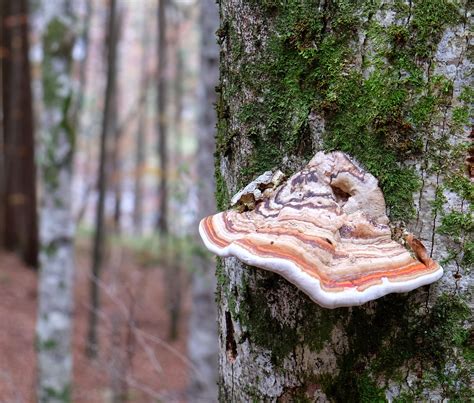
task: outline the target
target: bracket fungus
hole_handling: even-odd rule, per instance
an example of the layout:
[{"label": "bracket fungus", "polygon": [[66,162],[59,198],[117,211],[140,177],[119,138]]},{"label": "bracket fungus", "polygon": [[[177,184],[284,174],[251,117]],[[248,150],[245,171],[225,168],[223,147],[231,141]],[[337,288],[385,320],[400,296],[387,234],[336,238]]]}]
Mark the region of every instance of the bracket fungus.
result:
[{"label": "bracket fungus", "polygon": [[[281,184],[282,174],[267,172],[234,197],[233,202],[236,208],[204,218],[200,223],[199,230],[206,247],[215,254],[224,257],[234,256],[248,265],[256,266],[279,274],[295,285],[321,306],[329,308],[360,305],[390,293],[406,292],[438,280],[443,274],[442,268],[430,258],[421,242],[409,234],[404,237],[404,245],[393,240],[385,210],[385,200],[375,177],[366,171],[342,152],[318,152],[308,165]],[[264,183],[264,191],[257,192],[259,198],[248,204],[249,194],[254,194],[260,183]]]}]

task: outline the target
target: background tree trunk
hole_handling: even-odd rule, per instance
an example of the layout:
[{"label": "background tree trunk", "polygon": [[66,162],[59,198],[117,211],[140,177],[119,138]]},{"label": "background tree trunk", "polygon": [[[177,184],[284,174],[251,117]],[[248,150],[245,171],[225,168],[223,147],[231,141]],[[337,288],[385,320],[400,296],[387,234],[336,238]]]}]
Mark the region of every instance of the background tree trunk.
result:
[{"label": "background tree trunk", "polygon": [[141,79],[140,98],[137,114],[138,124],[136,138],[135,163],[134,186],[134,196],[133,225],[135,234],[139,236],[143,235],[143,178],[146,159],[145,155],[146,145],[146,135],[148,111],[148,88],[150,81],[149,66],[150,50],[148,34],[150,25],[148,15],[149,9],[145,7],[144,23],[142,35],[142,48],[141,71]]},{"label": "background tree trunk", "polygon": [[[110,115],[111,119],[109,128],[112,136],[111,152],[110,189],[114,196],[114,206],[113,215],[114,231],[120,234],[120,229],[122,206],[122,188],[123,178],[121,142],[122,142],[123,132],[120,127],[119,123],[115,117],[119,114],[120,90],[116,78],[112,90],[112,102]],[[124,12],[123,8],[120,8],[114,23],[114,38],[115,44],[113,45],[117,48],[116,52],[118,52],[118,45],[123,27]],[[114,66],[115,71],[114,76],[117,74],[118,66]]]},{"label": "background tree trunk", "polygon": [[101,273],[101,268],[103,261],[103,248],[105,233],[104,213],[105,203],[105,197],[107,189],[106,161],[107,157],[107,147],[108,139],[111,133],[113,114],[114,91],[116,80],[117,43],[118,33],[116,29],[116,10],[117,12],[116,0],[110,0],[109,9],[107,35],[107,73],[105,93],[105,102],[100,141],[100,156],[98,178],[98,200],[96,210],[95,232],[93,248],[91,277],[90,282],[90,288],[91,308],[89,316],[87,347],[87,354],[92,357],[96,356],[98,352],[98,339],[97,330],[100,305],[99,287],[98,283]]},{"label": "background tree trunk", "polygon": [[180,208],[185,200],[183,175],[184,159],[182,117],[184,83],[185,78],[181,32],[184,19],[184,14],[177,4],[171,3],[168,10],[167,19],[169,26],[173,27],[167,40],[168,55],[169,59],[168,64],[173,70],[173,97],[171,98],[174,114],[172,119],[168,119],[169,124],[166,131],[172,129],[173,137],[169,148],[171,158],[167,165],[168,174],[171,174],[166,194],[168,199],[166,210],[172,219],[167,222],[167,229],[170,236],[165,280],[166,284],[166,303],[169,319],[169,340],[176,340],[179,336],[179,326],[181,315],[183,279],[184,254],[182,237],[185,232],[185,224],[182,218],[183,212]]},{"label": "background tree trunk", "polygon": [[29,47],[28,32],[28,5],[26,0],[15,1],[7,0],[1,0],[0,5],[2,22],[0,26],[2,30],[0,37],[2,81],[3,131],[2,147],[0,151],[3,155],[1,170],[4,176],[2,193],[5,199],[1,201],[4,210],[0,219],[3,243],[0,245],[17,252],[26,264],[36,267],[38,256],[38,241],[36,201],[36,177],[32,98],[30,82],[30,65],[28,55]]},{"label": "background tree trunk", "polygon": [[381,401],[397,397],[412,400],[470,399],[469,359],[472,355],[471,294],[473,253],[472,186],[465,165],[472,112],[467,27],[471,16],[465,1],[454,3],[446,0],[388,1],[348,1],[310,0],[281,2],[221,0],[218,36],[221,47],[221,74],[217,106],[218,124],[216,164],[218,209],[228,208],[230,197],[260,173],[277,166],[290,174],[307,162],[318,150],[342,150],[357,159],[380,181],[392,222],[414,233],[446,270],[442,280],[407,294],[392,294],[356,308],[322,309],[280,276],[242,264],[234,258],[222,259],[217,266],[220,346],[220,400],[225,401],[293,401],[306,398],[312,401]]},{"label": "background tree trunk", "polygon": [[[216,118],[214,108],[216,98],[215,91],[218,80],[218,48],[215,36],[215,32],[218,27],[218,9],[214,0],[201,0],[199,21],[201,29],[199,86],[198,91],[199,118],[198,125],[198,148],[196,166],[196,170],[200,175],[197,188],[198,206],[195,238],[199,241],[197,230],[199,220],[203,217],[214,213],[216,209],[214,194],[215,183],[213,172],[213,166],[208,162],[212,160],[215,150]],[[188,352],[196,370],[191,372],[191,380],[189,390],[190,398],[212,401],[217,400],[217,368],[218,350],[216,321],[214,264],[209,255],[198,253],[193,258],[193,271],[191,281],[192,303],[192,310],[190,316],[188,346]]]},{"label": "background tree trunk", "polygon": [[72,120],[74,112],[72,107],[74,94],[71,74],[72,62],[72,52],[75,40],[74,20],[69,12],[69,1],[57,1],[53,3],[49,1],[39,2],[37,6],[37,28],[42,41],[42,97],[40,166],[42,190],[40,232],[41,245],[40,256],[40,270],[38,299],[39,303],[37,325],[38,375],[38,402],[62,402],[70,400],[70,392],[72,371],[71,337],[73,301],[74,243],[74,225],[71,208],[71,194],[72,170],[75,136]]},{"label": "background tree trunk", "polygon": [[157,229],[161,235],[166,236],[168,232],[168,186],[167,182],[168,176],[168,152],[167,129],[168,124],[166,111],[167,105],[167,87],[166,83],[167,63],[167,42],[166,13],[168,0],[159,0],[158,13],[158,47],[157,51],[158,61],[157,78],[158,82],[157,95],[157,127],[158,143],[159,165],[160,163],[158,197],[160,201],[159,208],[159,213],[157,223]]}]

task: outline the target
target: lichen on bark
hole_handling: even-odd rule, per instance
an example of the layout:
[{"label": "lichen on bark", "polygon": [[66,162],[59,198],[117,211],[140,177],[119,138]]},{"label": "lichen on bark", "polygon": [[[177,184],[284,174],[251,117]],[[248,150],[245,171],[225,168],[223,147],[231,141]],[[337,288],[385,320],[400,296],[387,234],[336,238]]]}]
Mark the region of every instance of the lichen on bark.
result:
[{"label": "lichen on bark", "polygon": [[39,165],[41,176],[40,238],[40,272],[38,290],[38,315],[36,331],[38,358],[38,373],[37,400],[41,402],[71,402],[72,360],[71,346],[72,328],[74,252],[73,242],[74,236],[74,225],[71,208],[71,198],[72,166],[75,141],[72,120],[71,102],[74,95],[74,86],[71,75],[72,55],[75,37],[74,22],[68,12],[69,8],[66,0],[53,5],[42,2],[38,4],[36,23],[36,28],[41,38],[42,55],[41,66],[41,94],[37,94],[37,100],[40,107],[40,132],[41,138],[39,158]]},{"label": "lichen on bark", "polygon": [[[390,295],[360,307],[327,311],[310,302],[300,291],[275,275],[244,265],[233,258],[223,259],[218,268],[219,325],[221,333],[221,400],[290,400],[297,397],[333,401],[437,398],[466,399],[469,392],[469,365],[472,361],[472,339],[469,326],[472,309],[470,293],[473,235],[472,212],[473,188],[465,169],[469,130],[472,119],[468,49],[467,29],[472,18],[466,2],[436,1],[254,1],[220,0],[221,26],[217,33],[221,48],[221,77],[217,101],[218,125],[216,161],[217,199],[220,210],[229,207],[230,197],[264,171],[277,167],[289,174],[303,165],[319,149],[345,151],[360,161],[381,183],[391,220],[401,227],[407,227],[426,244],[432,256],[442,262],[446,273],[440,283],[404,295]],[[232,319],[232,336],[237,344],[235,354],[224,354],[229,345],[228,316]]]}]

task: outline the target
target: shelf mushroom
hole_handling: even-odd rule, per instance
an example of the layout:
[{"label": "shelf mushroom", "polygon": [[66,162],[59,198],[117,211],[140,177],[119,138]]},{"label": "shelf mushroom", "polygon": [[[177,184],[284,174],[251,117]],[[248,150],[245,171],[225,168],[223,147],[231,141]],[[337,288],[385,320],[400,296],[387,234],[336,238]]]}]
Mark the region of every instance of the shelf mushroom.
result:
[{"label": "shelf mushroom", "polygon": [[405,237],[405,246],[392,239],[383,195],[374,176],[364,170],[348,156],[341,152],[324,153],[319,151],[305,168],[296,173],[283,183],[281,172],[266,172],[232,198],[236,208],[201,219],[199,230],[204,243],[209,250],[222,257],[234,256],[244,263],[277,273],[295,285],[321,306],[329,308],[360,305],[388,294],[406,292],[438,280],[443,274],[442,268],[428,256],[422,243],[409,234]]}]

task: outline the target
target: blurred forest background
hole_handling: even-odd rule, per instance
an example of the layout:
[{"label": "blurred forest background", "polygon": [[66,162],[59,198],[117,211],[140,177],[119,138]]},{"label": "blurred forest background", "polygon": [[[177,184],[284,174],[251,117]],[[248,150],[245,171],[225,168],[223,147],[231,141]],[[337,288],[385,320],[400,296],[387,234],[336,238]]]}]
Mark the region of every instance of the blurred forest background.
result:
[{"label": "blurred forest background", "polygon": [[61,401],[89,402],[216,401],[217,351],[212,263],[197,239],[197,223],[201,217],[214,211],[214,105],[218,53],[215,34],[218,24],[217,5],[211,0],[0,0],[0,402]]}]

